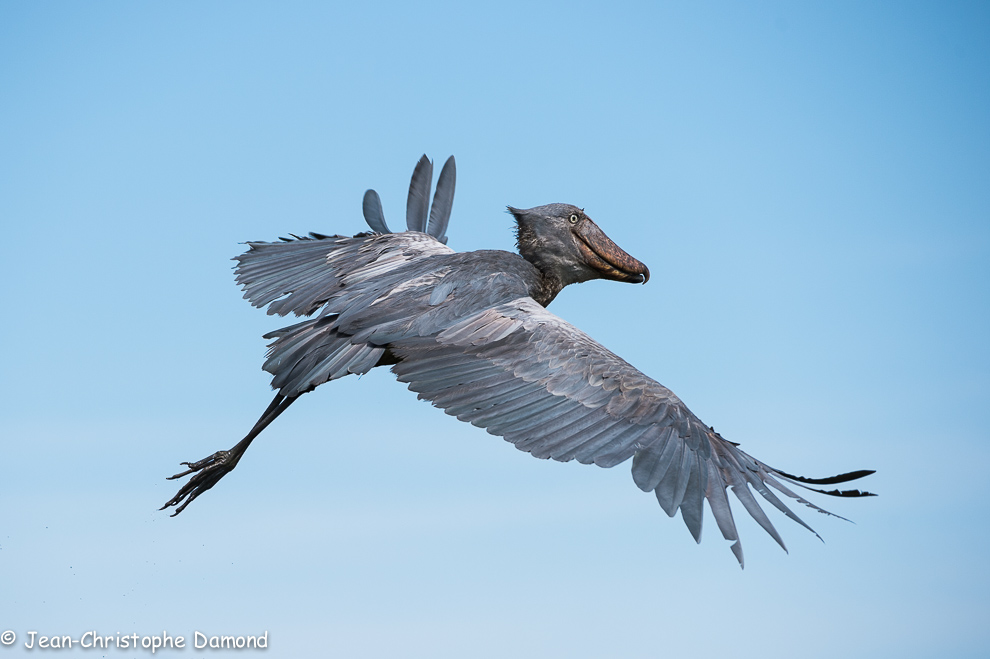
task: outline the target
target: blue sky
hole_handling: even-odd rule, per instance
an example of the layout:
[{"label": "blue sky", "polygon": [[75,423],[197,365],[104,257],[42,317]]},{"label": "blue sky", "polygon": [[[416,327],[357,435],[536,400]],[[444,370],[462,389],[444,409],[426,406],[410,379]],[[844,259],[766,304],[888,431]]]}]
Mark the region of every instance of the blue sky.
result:
[{"label": "blue sky", "polygon": [[[14,657],[31,629],[43,634],[270,634],[270,656],[435,657],[761,656],[785,650],[807,657],[984,657],[990,649],[985,475],[990,435],[990,10],[982,3],[501,3],[489,6],[425,3],[107,3],[0,4],[0,272],[4,293],[0,506],[0,628],[17,632]],[[826,542],[773,514],[791,553],[785,554],[749,519],[739,521],[748,567],[741,572],[709,515],[701,545],[633,484],[628,471],[540,461],[417,400],[385,370],[333,383],[304,398],[260,437],[235,472],[175,520],[156,510],[176,489],[164,476],[241,438],[270,400],[261,335],[281,325],[241,300],[229,268],[242,243],[309,231],[352,233],[362,230],[361,195],[377,188],[392,226],[400,225],[411,167],[424,151],[438,162],[456,154],[459,185],[448,235],[453,249],[512,249],[511,221],[503,209],[561,201],[581,205],[614,240],[652,269],[646,287],[596,281],[566,290],[550,308],[676,392],[701,418],[761,460],[790,472],[821,476],[862,467],[879,470],[862,485],[882,496],[866,500],[815,501],[856,523],[804,513]]]}]

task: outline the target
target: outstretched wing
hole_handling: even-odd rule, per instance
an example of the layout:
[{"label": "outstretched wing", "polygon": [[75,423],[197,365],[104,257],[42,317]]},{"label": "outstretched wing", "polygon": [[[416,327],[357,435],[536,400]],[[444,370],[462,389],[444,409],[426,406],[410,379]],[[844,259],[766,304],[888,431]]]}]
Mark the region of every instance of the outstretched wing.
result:
[{"label": "outstretched wing", "polygon": [[[409,388],[453,416],[501,436],[535,457],[595,464],[608,468],[632,458],[632,478],[643,491],[653,491],[664,511],[671,517],[678,510],[695,539],[700,542],[705,499],[719,528],[742,566],[743,556],[727,493],[730,489],[745,509],[784,548],[784,542],[752,494],[751,488],[794,521],[814,532],[775,495],[772,489],[819,511],[826,512],[802,498],[783,483],[837,483],[858,478],[873,472],[856,472],[822,480],[798,478],[770,467],[742,451],[706,426],[670,391],[526,296],[476,313],[433,336],[404,338],[391,343],[390,348],[401,360],[392,370]],[[823,493],[844,496],[863,496],[869,493],[854,491]]]}]

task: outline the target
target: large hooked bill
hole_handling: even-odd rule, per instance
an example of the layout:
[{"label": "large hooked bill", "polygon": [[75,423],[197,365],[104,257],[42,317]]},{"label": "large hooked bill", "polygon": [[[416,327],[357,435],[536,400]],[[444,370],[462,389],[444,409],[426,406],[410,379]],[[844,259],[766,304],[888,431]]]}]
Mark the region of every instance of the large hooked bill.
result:
[{"label": "large hooked bill", "polygon": [[601,273],[604,278],[619,281],[631,283],[645,283],[649,280],[650,274],[646,265],[634,258],[622,249],[603,232],[590,218],[586,218],[574,231],[575,235],[579,238],[578,245],[587,263]]}]

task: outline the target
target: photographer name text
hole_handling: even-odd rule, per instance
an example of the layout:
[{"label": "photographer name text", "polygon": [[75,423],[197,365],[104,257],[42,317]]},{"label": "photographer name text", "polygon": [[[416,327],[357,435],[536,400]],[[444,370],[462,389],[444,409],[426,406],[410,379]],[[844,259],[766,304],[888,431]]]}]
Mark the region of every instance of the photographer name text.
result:
[{"label": "photographer name text", "polygon": [[[268,649],[268,630],[259,635],[210,635],[195,630],[190,638],[179,635],[172,635],[165,631],[156,635],[124,634],[118,633],[107,635],[101,634],[94,630],[86,632],[77,637],[70,635],[48,635],[33,631],[27,631],[22,643],[24,648],[29,649],[55,650],[76,648],[93,649],[146,650],[153,654],[159,650],[210,649],[221,650]],[[8,630],[1,635],[0,642],[6,646],[12,645],[16,639],[15,632]]]}]

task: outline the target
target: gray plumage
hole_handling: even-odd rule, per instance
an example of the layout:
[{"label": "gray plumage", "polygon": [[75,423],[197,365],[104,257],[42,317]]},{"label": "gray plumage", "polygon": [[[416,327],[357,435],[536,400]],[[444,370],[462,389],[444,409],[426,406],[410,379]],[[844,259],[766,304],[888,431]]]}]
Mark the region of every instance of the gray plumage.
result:
[{"label": "gray plumage", "polygon": [[407,204],[407,229],[411,231],[426,232],[427,228],[428,212],[430,202],[429,195],[432,179],[433,164],[424,154],[415,167],[408,193]]},{"label": "gray plumage", "polygon": [[362,208],[364,217],[369,226],[377,233],[391,233],[385,221],[384,213],[379,195],[375,190],[369,188],[364,195]]},{"label": "gray plumage", "polygon": [[443,244],[447,244],[446,230],[452,210],[456,179],[456,169],[454,156],[450,156],[444,165],[439,176],[431,210],[427,232]]},{"label": "gray plumage", "polygon": [[[456,178],[456,165],[454,156],[450,156],[444,165],[439,176],[432,206],[430,208],[429,196],[432,179],[432,163],[424,153],[417,163],[412,176],[407,197],[407,227],[409,231],[425,232],[434,237],[443,244],[447,243],[446,230],[452,209]],[[385,221],[384,213],[378,192],[370,188],[364,195],[362,209],[366,221],[375,233],[392,233]]]},{"label": "gray plumage", "polygon": [[[608,239],[581,209],[561,203],[524,210],[509,208],[517,223],[519,254],[497,251],[458,253],[442,244],[454,189],[453,157],[442,171],[427,234],[425,206],[432,168],[425,156],[418,162],[410,188],[408,213],[410,231],[396,234],[378,230],[364,212],[376,233],[348,237],[313,234],[306,238],[249,244],[248,251],[237,257],[236,278],[249,302],[271,314],[313,317],[265,336],[272,340],[263,369],[271,374],[278,396],[249,435],[231,450],[188,465],[194,476],[168,504],[182,509],[232,469],[255,436],[299,396],[328,381],[386,364],[415,393],[449,414],[498,435],[536,457],[610,467],[632,459],[632,479],[641,490],[653,492],[667,516],[678,511],[695,540],[700,542],[706,499],[720,532],[742,566],[743,555],[727,494],[729,489],[747,512],[782,546],[783,540],[761,508],[750,488],[794,521],[811,530],[773,491],[825,513],[788,487],[840,483],[873,473],[863,470],[826,479],[805,479],[777,470],[745,453],[700,421],[675,394],[545,308],[566,285],[598,277],[633,283],[647,281],[650,271]],[[867,496],[868,492],[823,492],[839,496]],[[384,227],[384,215],[372,213],[378,225]]]}]

